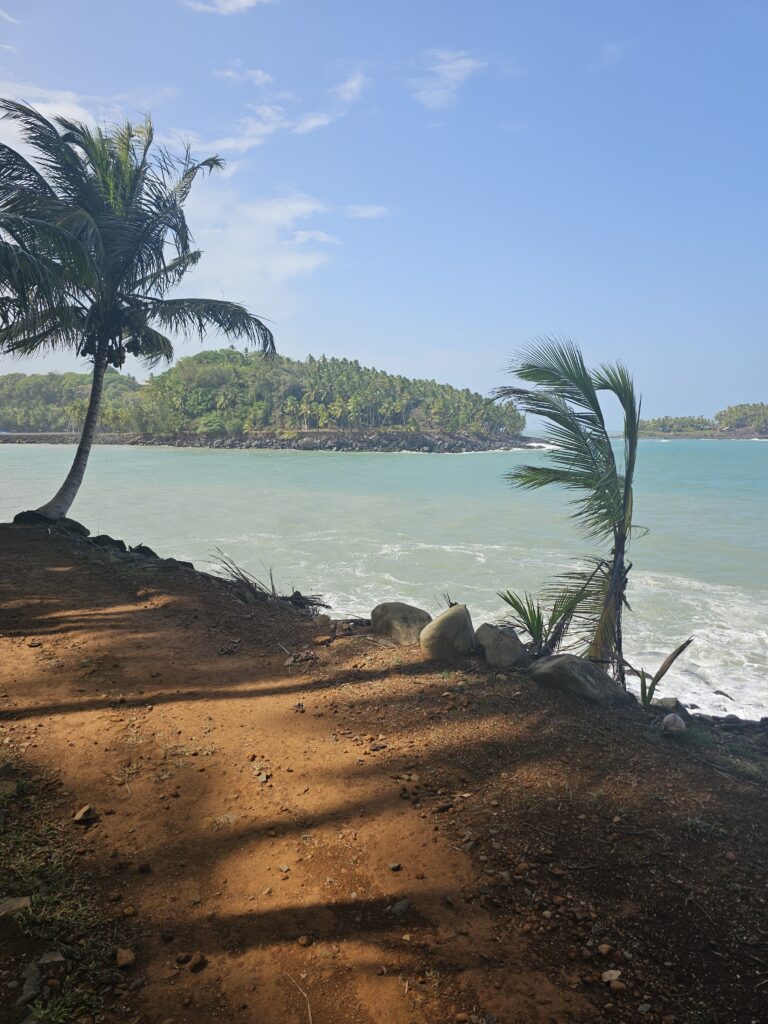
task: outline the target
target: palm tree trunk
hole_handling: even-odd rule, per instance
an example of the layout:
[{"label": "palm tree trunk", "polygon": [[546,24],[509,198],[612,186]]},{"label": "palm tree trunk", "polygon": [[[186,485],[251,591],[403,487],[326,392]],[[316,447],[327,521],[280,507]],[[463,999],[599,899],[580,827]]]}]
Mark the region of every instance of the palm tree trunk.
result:
[{"label": "palm tree trunk", "polygon": [[66,516],[77,494],[83,479],[99,419],[105,374],[107,366],[108,341],[105,339],[98,344],[95,357],[91,390],[87,412],[75,458],[64,482],[52,499],[36,511],[55,520]]}]

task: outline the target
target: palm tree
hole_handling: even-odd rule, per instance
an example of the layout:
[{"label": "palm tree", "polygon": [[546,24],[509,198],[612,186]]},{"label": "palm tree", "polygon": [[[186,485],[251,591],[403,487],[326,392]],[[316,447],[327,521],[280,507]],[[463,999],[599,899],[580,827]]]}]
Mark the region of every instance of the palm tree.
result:
[{"label": "palm tree", "polygon": [[[622,614],[626,601],[627,578],[632,564],[626,558],[633,531],[633,482],[637,452],[640,405],[629,371],[619,363],[588,370],[578,347],[570,340],[547,339],[526,350],[509,371],[534,386],[531,390],[514,385],[497,389],[494,396],[503,400],[513,400],[524,413],[542,418],[547,424],[546,439],[551,446],[547,465],[524,465],[511,472],[508,478],[516,486],[533,490],[553,483],[580,493],[573,501],[573,517],[589,537],[610,542],[610,555],[591,559],[586,567],[564,575],[567,592],[580,596],[576,613],[588,627],[586,656],[611,665],[618,680],[625,682],[622,634]],[[600,393],[613,394],[623,410],[623,458],[618,463],[600,404]],[[556,593],[563,593],[562,581]]]},{"label": "palm tree", "polygon": [[243,338],[266,354],[275,351],[271,331],[241,305],[221,300],[167,297],[199,259],[182,209],[197,175],[223,167],[218,156],[195,162],[188,151],[176,158],[154,144],[151,120],[95,129],[59,116],[51,121],[23,102],[0,100],[3,116],[15,122],[33,157],[31,161],[8,145],[0,145],[0,352],[21,355],[66,348],[93,361],[92,388],[80,442],[71,469],[57,494],[37,511],[55,520],[66,515],[80,487],[97,426],[107,365],[120,367],[129,353],[151,366],[174,355],[169,333],[203,336],[206,329],[217,329],[230,338]]}]

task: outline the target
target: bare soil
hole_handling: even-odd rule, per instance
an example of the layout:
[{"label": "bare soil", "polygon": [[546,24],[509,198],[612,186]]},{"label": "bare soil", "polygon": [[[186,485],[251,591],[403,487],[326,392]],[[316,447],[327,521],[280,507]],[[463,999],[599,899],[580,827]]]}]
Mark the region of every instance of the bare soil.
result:
[{"label": "bare soil", "polygon": [[[768,799],[766,793],[767,730],[733,723],[698,725],[678,741],[662,736],[658,718],[639,709],[605,710],[537,688],[525,674],[496,675],[477,660],[448,668],[424,661],[418,648],[391,648],[360,630],[345,636],[287,610],[244,605],[202,575],[158,565],[132,567],[42,526],[0,528],[0,749],[60,794],[45,813],[76,851],[72,880],[88,886],[110,931],[109,961],[91,980],[100,1021],[272,1024],[438,1024],[461,1021],[536,1024],[613,1020],[697,1024],[768,1022]],[[0,1021],[22,1021],[27,1011],[13,1006],[29,949],[0,938]],[[134,952],[136,964],[118,971],[112,959],[116,947]],[[73,824],[72,814],[87,803],[95,810],[91,824]],[[7,814],[22,821],[23,801],[11,799]]]}]

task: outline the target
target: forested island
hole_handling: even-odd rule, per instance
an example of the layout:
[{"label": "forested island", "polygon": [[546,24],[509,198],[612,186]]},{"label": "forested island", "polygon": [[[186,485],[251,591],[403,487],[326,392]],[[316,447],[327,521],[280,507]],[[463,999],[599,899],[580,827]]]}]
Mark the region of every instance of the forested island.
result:
[{"label": "forested island", "polygon": [[[307,434],[318,434],[317,447],[397,449],[405,432],[421,448],[440,450],[478,449],[518,442],[526,421],[513,404],[499,404],[476,393],[430,380],[415,380],[364,367],[354,360],[319,357],[300,361],[278,356],[268,359],[257,353],[224,348],[181,359],[175,366],[143,383],[111,368],[106,375],[100,425],[102,434],[129,436],[135,443],[181,443],[273,447],[311,447]],[[17,373],[0,377],[0,430],[17,435],[52,433],[78,435],[86,415],[91,375],[74,373],[28,375]]]},{"label": "forested island", "polygon": [[712,419],[702,416],[666,416],[640,421],[640,433],[646,436],[660,436],[688,438],[745,437],[768,437],[768,403],[752,403],[730,406],[716,413]]}]

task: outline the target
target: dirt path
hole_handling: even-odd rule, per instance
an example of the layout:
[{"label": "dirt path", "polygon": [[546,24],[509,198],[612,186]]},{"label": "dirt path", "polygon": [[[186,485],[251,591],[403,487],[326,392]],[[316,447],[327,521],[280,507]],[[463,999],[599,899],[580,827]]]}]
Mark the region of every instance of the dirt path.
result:
[{"label": "dirt path", "polygon": [[[719,793],[720,775],[702,780],[693,762],[607,722],[598,713],[531,692],[531,683],[490,676],[476,665],[448,672],[422,662],[418,653],[386,650],[361,636],[314,646],[311,626],[292,616],[239,605],[193,574],[159,569],[129,570],[37,528],[0,528],[0,737],[32,763],[59,773],[72,807],[93,804],[99,820],[82,832],[80,856],[120,923],[120,943],[136,953],[137,963],[111,996],[113,1020],[184,1024],[221,1020],[265,1024],[415,1024],[468,1021],[532,1024],[591,1020],[705,1021],[695,1008],[714,959],[692,986],[688,962],[672,965],[668,948],[686,942],[694,965],[710,947],[698,931],[730,918],[738,928],[753,928],[747,875],[756,892],[766,883],[766,834],[749,833],[746,816],[766,794],[746,779]],[[700,820],[742,814],[745,835],[709,836],[705,862],[727,891],[723,907],[695,888],[705,880],[701,838],[691,832],[663,870],[687,892],[651,879],[662,827],[694,817]],[[611,992],[600,976],[611,965],[630,983]],[[752,988],[737,1021],[760,1020]],[[287,655],[305,648],[310,659],[286,666]],[[613,944],[610,955],[596,952],[605,935]],[[717,934],[720,962],[731,946]],[[647,779],[665,795],[644,792]],[[596,862],[609,876],[593,876]]]}]

